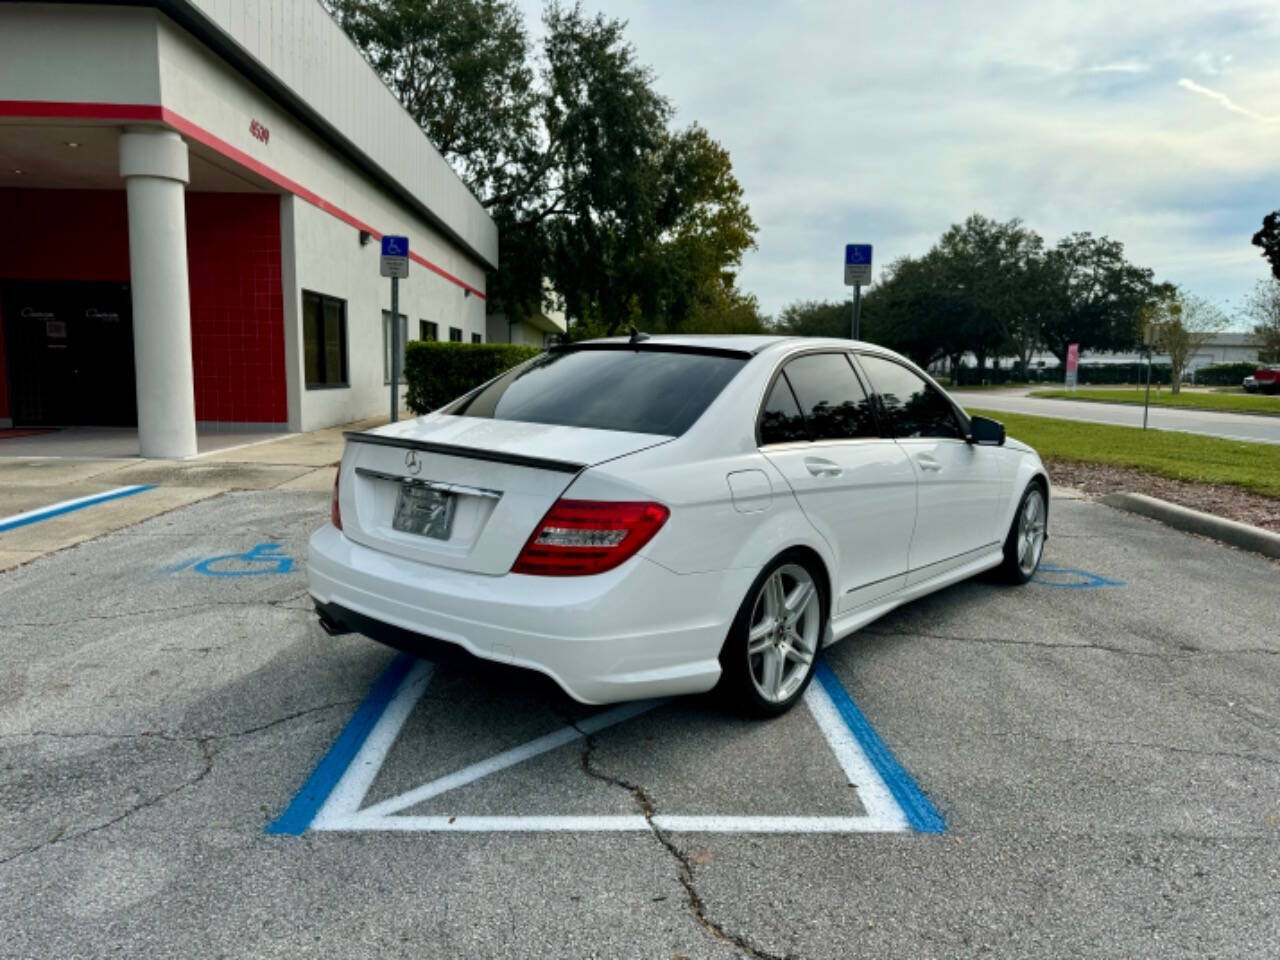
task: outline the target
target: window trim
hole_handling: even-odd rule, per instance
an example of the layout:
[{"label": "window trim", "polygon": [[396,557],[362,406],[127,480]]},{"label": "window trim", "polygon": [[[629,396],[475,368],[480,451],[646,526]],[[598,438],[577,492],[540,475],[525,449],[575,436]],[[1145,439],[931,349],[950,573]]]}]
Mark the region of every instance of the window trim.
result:
[{"label": "window trim", "polygon": [[[349,331],[347,300],[315,290],[301,288],[300,317],[302,328],[302,344],[304,375],[304,390],[325,390],[350,389]],[[341,305],[340,334],[341,360],[341,378],[334,382],[313,382],[306,379],[306,299],[308,295],[318,298],[322,319],[324,305],[327,300]]]},{"label": "window trim", "polygon": [[[844,444],[878,442],[895,439],[885,435],[879,412],[877,395],[868,386],[869,382],[853,361],[853,351],[830,346],[823,346],[804,349],[789,353],[780,359],[768,380],[758,403],[755,421],[755,439],[759,449],[780,450],[786,448],[798,448],[808,445]],[[872,400],[871,408],[878,436],[868,437],[814,439],[803,409],[788,378],[786,382],[803,420],[810,439],[802,441],[787,441],[770,444],[763,443],[761,428],[763,414],[778,378],[784,375],[785,367],[793,360],[807,355],[831,354],[844,356],[865,396]]]},{"label": "window trim", "polygon": [[[391,370],[394,359],[391,354],[390,329],[386,322],[388,316],[393,316],[392,312],[389,307],[381,310],[382,337],[384,368],[383,387],[391,386]],[[400,313],[400,318],[404,321],[400,346],[403,353],[407,356],[409,317],[407,313]],[[402,357],[400,374],[401,378],[400,382],[402,386],[407,382],[405,378],[404,357]],[[392,318],[392,323],[396,322]]]},{"label": "window trim", "polygon": [[868,385],[873,382],[870,377],[861,367],[859,360],[862,356],[869,356],[886,362],[895,364],[918,376],[929,386],[938,391],[939,395],[946,401],[961,432],[961,437],[899,437],[895,432],[889,437],[884,431],[887,418],[879,419],[880,407],[880,393],[873,389],[870,393],[875,399],[874,405],[881,428],[882,434],[895,441],[917,441],[940,442],[946,441],[970,444],[969,437],[971,433],[970,419],[945,390],[931,377],[925,372],[899,358],[872,351],[862,350],[851,351],[851,359]]}]

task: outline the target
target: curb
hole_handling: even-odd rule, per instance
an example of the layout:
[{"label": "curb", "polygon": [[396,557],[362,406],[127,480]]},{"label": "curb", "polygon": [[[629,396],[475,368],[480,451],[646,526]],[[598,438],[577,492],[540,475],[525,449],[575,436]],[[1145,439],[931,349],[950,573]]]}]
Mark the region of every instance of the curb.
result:
[{"label": "curb", "polygon": [[1280,534],[1254,526],[1219,517],[1142,494],[1128,493],[1114,493],[1101,496],[1101,502],[1111,507],[1139,514],[1166,524],[1180,530],[1208,537],[1238,548],[1280,559]]}]

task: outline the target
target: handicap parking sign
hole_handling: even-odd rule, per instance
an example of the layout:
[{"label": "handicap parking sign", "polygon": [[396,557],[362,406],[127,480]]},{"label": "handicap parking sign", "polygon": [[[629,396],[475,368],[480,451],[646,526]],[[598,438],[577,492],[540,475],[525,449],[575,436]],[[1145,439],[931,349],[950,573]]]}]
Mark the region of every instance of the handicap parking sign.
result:
[{"label": "handicap parking sign", "polygon": [[406,236],[384,235],[381,240],[380,276],[404,279],[408,277],[409,248],[409,241]]}]

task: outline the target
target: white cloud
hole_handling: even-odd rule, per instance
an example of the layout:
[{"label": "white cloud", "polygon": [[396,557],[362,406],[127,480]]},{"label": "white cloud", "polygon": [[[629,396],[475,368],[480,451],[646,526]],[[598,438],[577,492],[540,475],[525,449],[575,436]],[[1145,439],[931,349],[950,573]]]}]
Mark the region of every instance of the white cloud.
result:
[{"label": "white cloud", "polygon": [[1182,88],[1209,98],[1221,104],[1225,109],[1265,124],[1280,123],[1280,116],[1265,116],[1247,108],[1240,106],[1225,94],[1203,86],[1185,77],[1179,79],[1177,85]]},{"label": "white cloud", "polygon": [[1147,73],[1151,71],[1151,64],[1144,62],[1131,60],[1110,63],[1084,68],[1083,73],[1105,73],[1136,74]]}]

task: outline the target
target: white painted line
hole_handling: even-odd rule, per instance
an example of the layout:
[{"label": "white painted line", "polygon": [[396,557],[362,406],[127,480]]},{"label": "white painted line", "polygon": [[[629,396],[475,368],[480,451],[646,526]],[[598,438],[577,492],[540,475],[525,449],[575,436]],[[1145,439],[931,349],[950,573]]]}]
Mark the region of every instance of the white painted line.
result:
[{"label": "white painted line", "polygon": [[831,748],[850,783],[855,785],[858,797],[871,820],[884,824],[883,830],[908,830],[909,824],[906,816],[882,778],[868,759],[851,731],[841,718],[835,706],[821,684],[812,682],[805,693],[804,702]]},{"label": "white painted line", "polygon": [[583,738],[587,734],[592,734],[650,711],[665,701],[660,699],[628,703],[594,715],[580,722],[577,727],[567,726],[503,752],[397,796],[380,802],[360,811],[361,818],[385,816],[416,805],[424,801]]},{"label": "white painted line", "polygon": [[434,664],[419,659],[405,677],[399,689],[370,732],[361,748],[335,786],[312,822],[312,829],[325,829],[328,823],[345,821],[358,810],[406,721],[427,687],[434,670]]},{"label": "white painted line", "polygon": [[[649,830],[649,824],[642,815],[568,816],[429,816],[405,815],[372,817],[357,815],[340,821],[312,825],[312,829],[335,831],[462,832],[635,832]],[[906,828],[876,817],[667,815],[659,814],[653,817],[654,826],[669,832],[730,833],[846,833],[901,832]]]}]

